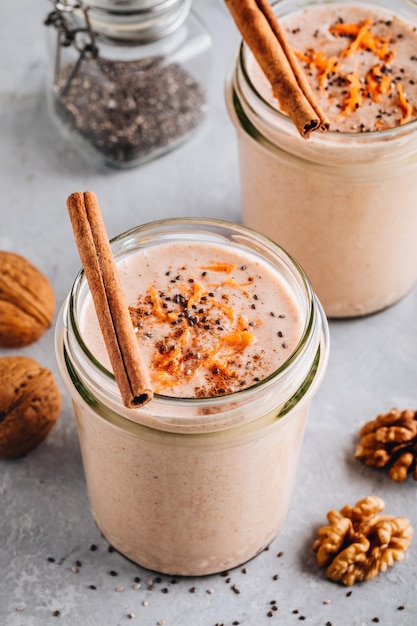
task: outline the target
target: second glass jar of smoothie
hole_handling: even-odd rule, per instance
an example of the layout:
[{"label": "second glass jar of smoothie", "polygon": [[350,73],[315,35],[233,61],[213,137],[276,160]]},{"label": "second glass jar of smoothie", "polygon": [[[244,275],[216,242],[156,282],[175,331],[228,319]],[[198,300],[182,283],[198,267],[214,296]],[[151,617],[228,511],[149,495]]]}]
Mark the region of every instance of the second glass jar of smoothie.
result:
[{"label": "second glass jar of smoothie", "polygon": [[[386,0],[360,1],[354,3],[318,2],[305,3],[297,0],[282,0],[272,6],[308,74],[317,77],[316,93],[338,87],[348,94],[355,79],[355,66],[343,78],[341,73],[348,56],[333,61],[320,46],[323,38],[340,38],[345,46],[357,45],[358,31],[369,23],[369,41],[376,42],[373,74],[362,80],[360,91],[361,102],[351,107],[357,109],[355,116],[372,114],[377,120],[373,127],[361,123],[358,116],[348,129],[349,118],[341,108],[337,120],[346,119],[346,126],[325,132],[314,132],[307,141],[299,136],[292,122],[280,111],[270,92],[270,88],[245,44],[241,46],[233,73],[226,87],[227,107],[238,137],[244,224],[267,234],[289,251],[303,266],[329,317],[357,316],[375,312],[395,303],[413,287],[417,278],[417,213],[415,206],[417,195],[417,64],[415,52],[417,45],[417,4],[404,1],[397,2],[394,16],[392,4]],[[385,106],[383,89],[389,90],[392,110]],[[328,95],[324,106],[337,107]],[[375,34],[382,24],[385,29],[379,40]],[[325,73],[323,62],[334,64]],[[302,40],[306,32],[311,40]]]},{"label": "second glass jar of smoothie", "polygon": [[[142,566],[165,573],[183,575],[204,575],[235,567],[259,553],[272,541],[284,522],[290,503],[307,412],[324,374],[328,356],[328,330],[325,315],[303,271],[293,259],[271,241],[243,227],[215,220],[188,219],[156,222],[132,230],[117,237],[111,244],[126,292],[132,282],[139,299],[127,297],[148,363],[147,345],[154,351],[149,363],[157,395],[143,408],[126,409],[109,368],[91,308],[91,296],[83,271],[77,277],[57,325],[56,344],[58,365],[65,385],[73,401],[92,512],[99,528],[113,547]],[[275,350],[281,355],[272,370],[262,379],[259,369]],[[250,302],[248,317],[234,317],[232,300]],[[194,337],[208,340],[198,350],[187,342]],[[239,356],[256,334],[258,338],[243,361]],[[266,342],[260,338],[265,328],[269,332]],[[164,340],[155,338],[163,326]],[[215,253],[228,262],[215,261]],[[199,379],[201,366],[207,375]]]}]

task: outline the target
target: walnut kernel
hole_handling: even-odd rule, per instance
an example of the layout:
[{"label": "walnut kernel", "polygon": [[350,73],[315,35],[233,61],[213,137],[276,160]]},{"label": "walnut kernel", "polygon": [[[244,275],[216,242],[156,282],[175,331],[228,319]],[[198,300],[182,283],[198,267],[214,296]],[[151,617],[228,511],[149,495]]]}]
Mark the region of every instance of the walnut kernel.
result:
[{"label": "walnut kernel", "polygon": [[378,415],[376,419],[366,423],[359,432],[360,440],[355,452],[355,457],[368,466],[387,469],[392,480],[399,482],[404,481],[410,473],[417,481],[417,412],[412,410],[400,411],[394,407],[389,413]]},{"label": "walnut kernel", "polygon": [[0,347],[19,348],[34,342],[42,335],[51,324],[55,307],[55,298],[53,289],[49,281],[43,273],[22,256],[11,252],[0,251]]},{"label": "walnut kernel", "polygon": [[61,407],[61,395],[53,375],[50,370],[41,366],[33,359],[23,356],[7,356],[0,358],[0,378],[1,382],[0,397],[0,458],[12,458],[22,456],[28,453],[43,441],[57,420]]},{"label": "walnut kernel", "polygon": [[411,543],[413,532],[410,522],[405,517],[395,517],[388,515],[378,515],[385,507],[383,500],[375,496],[369,496],[357,502],[354,507],[347,505],[339,511],[330,510],[327,515],[329,525],[321,527],[317,533],[318,537],[312,546],[320,567],[326,566],[326,577],[332,580],[349,586],[357,582],[374,579],[379,572],[384,572],[397,561],[402,560]]}]

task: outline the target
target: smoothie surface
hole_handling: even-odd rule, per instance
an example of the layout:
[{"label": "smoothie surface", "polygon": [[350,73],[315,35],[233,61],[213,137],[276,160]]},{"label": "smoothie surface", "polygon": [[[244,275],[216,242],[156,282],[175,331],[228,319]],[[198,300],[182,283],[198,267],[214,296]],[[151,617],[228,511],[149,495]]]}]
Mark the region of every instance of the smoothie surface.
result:
[{"label": "smoothie surface", "polygon": [[[370,4],[328,3],[311,6],[279,18],[280,23],[307,76],[318,102],[326,113],[331,123],[330,130],[352,133],[370,131],[378,131],[402,125],[417,117],[417,33],[415,24],[409,24],[392,13]],[[278,108],[269,83],[252,57],[249,66],[249,73],[256,88],[269,103]]]},{"label": "smoothie surface", "polygon": [[[298,309],[288,287],[271,265],[258,257],[231,247],[205,242],[182,241],[178,243],[166,243],[142,248],[120,259],[117,264],[134,326],[145,362],[149,368],[152,383],[156,393],[178,397],[202,398],[229,394],[251,386],[273,373],[290,357],[300,340],[303,330],[303,321],[299,319]],[[80,330],[86,344],[97,359],[110,370],[109,361],[99,327],[91,297],[86,300],[80,319]]]}]

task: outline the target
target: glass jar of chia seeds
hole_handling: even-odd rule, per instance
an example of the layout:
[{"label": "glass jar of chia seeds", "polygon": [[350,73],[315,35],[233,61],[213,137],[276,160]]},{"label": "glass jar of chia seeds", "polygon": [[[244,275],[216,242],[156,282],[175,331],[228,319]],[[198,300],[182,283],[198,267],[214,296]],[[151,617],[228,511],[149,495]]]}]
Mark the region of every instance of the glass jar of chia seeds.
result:
[{"label": "glass jar of chia seeds", "polygon": [[205,27],[191,10],[191,0],[52,0],[54,8],[45,21],[51,36],[53,62],[53,69],[48,92],[52,114],[64,136],[78,147],[80,151],[107,165],[119,168],[133,167],[155,158],[175,148],[191,137],[203,121],[207,111],[207,91],[211,52],[211,38]]}]

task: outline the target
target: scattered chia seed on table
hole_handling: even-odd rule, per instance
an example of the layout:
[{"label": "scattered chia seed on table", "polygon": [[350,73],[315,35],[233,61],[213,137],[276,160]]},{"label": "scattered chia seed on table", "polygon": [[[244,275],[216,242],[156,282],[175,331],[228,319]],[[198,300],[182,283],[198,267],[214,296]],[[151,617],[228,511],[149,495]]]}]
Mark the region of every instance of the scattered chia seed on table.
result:
[{"label": "scattered chia seed on table", "polygon": [[[133,61],[120,61],[97,58],[84,60],[75,76],[71,80],[67,89],[63,89],[55,96],[54,105],[57,114],[68,128],[76,132],[108,161],[115,164],[126,164],[156,152],[160,152],[184,138],[196,128],[204,118],[206,109],[206,97],[202,86],[179,64],[166,62],[162,55]],[[62,85],[66,84],[72,68],[69,66],[63,70]]]}]

